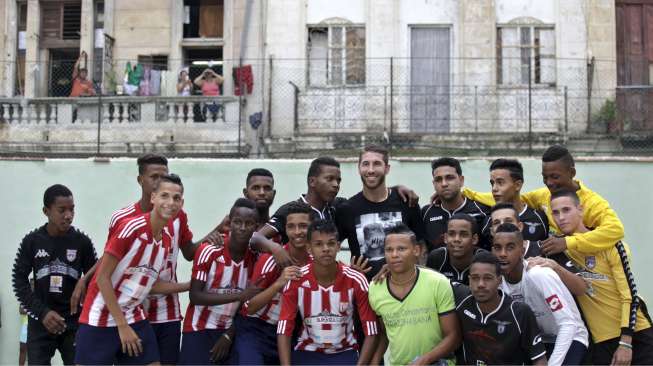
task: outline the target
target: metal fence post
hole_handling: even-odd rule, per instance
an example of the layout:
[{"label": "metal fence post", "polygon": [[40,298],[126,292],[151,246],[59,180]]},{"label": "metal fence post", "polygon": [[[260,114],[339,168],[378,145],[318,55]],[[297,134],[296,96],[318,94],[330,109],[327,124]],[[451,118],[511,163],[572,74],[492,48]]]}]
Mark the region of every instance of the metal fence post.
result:
[{"label": "metal fence post", "polygon": [[569,113],[568,109],[569,107],[569,101],[567,91],[567,85],[565,85],[565,139],[569,130],[569,115],[566,113]]},{"label": "metal fence post", "polygon": [[242,72],[242,56],[239,60],[238,73],[237,81],[239,89],[239,100],[238,98],[239,106],[238,131],[237,151],[238,157],[241,157],[241,135],[243,111],[243,94],[244,92],[242,80],[243,79],[241,74]]},{"label": "metal fence post", "polygon": [[101,141],[101,134],[102,112],[102,89],[98,94],[98,111],[97,115],[98,119],[97,124],[97,148],[96,153],[99,157],[100,155],[101,146],[100,148]]},{"label": "metal fence post", "polygon": [[393,68],[394,61],[394,57],[390,57],[390,111],[389,116],[390,114],[390,123],[389,140],[389,144],[391,144],[393,139],[394,127],[394,116],[393,112],[394,100],[394,66]]},{"label": "metal fence post", "polygon": [[273,58],[274,57],[270,56],[269,61],[269,72],[268,95],[268,104],[267,119],[268,123],[267,130],[267,137],[271,137],[271,122],[272,122],[271,118],[272,112],[271,114],[272,108],[272,97],[273,69]]},{"label": "metal fence post", "polygon": [[475,127],[475,132],[478,132],[478,85],[475,85],[474,88],[474,109]]},{"label": "metal fence post", "polygon": [[531,57],[529,53],[528,62],[528,142],[529,156],[533,156],[533,145],[532,124],[532,78],[531,71],[532,73],[531,61]]}]

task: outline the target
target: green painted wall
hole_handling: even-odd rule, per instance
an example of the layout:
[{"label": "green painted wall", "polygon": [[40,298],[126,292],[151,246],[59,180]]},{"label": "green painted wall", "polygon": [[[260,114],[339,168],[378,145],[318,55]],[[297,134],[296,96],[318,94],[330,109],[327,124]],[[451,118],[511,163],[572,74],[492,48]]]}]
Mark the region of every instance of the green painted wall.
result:
[{"label": "green painted wall", "polygon": [[[3,211],[0,227],[3,248],[0,252],[0,304],[2,308],[2,327],[0,331],[0,364],[16,364],[18,355],[19,322],[18,305],[11,288],[11,272],[18,244],[25,234],[46,221],[42,213],[42,194],[47,186],[57,183],[65,184],[73,191],[76,205],[74,225],[89,233],[99,252],[103,249],[109,216],[113,211],[137,200],[141,194],[136,179],[137,171],[134,159],[115,159],[104,164],[86,160],[0,161],[0,194]],[[305,191],[308,160],[171,160],[170,171],[181,175],[185,185],[185,209],[188,213],[190,225],[197,238],[202,236],[222,219],[235,199],[241,195],[246,173],[254,167],[266,167],[275,174],[277,194],[274,207],[293,199]],[[626,239],[633,249],[633,265],[640,292],[648,299],[653,298],[653,289],[644,278],[653,275],[653,269],[646,261],[653,256],[653,246],[649,241],[653,234],[649,209],[653,204],[653,163],[625,163],[586,162],[577,164],[578,176],[591,188],[604,196],[620,216],[626,228]],[[414,189],[421,196],[423,205],[433,191],[429,163],[391,161],[390,185],[401,183]],[[467,186],[479,190],[488,190],[488,160],[471,160],[464,163],[463,168]],[[343,175],[342,196],[350,196],[361,190],[355,163],[344,163],[342,169]],[[526,171],[525,190],[541,187],[540,163],[537,159],[522,160]],[[180,256],[179,279],[189,279],[191,265]],[[182,306],[187,305],[187,297],[182,295]]]}]

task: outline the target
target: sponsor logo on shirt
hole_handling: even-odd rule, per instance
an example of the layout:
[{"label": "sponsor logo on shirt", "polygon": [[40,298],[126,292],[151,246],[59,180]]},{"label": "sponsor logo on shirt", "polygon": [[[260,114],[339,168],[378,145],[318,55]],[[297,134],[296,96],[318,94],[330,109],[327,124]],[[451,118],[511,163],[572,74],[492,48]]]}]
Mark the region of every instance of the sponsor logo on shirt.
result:
[{"label": "sponsor logo on shirt", "polygon": [[77,255],[77,250],[75,249],[67,249],[66,256],[66,257],[69,262],[73,262],[76,259]]},{"label": "sponsor logo on shirt", "polygon": [[585,259],[585,264],[588,269],[594,269],[594,268],[596,265],[596,260],[595,256],[586,256]]},{"label": "sponsor logo on shirt", "polygon": [[476,320],[476,315],[474,314],[470,311],[466,309],[465,309],[463,313],[469,317],[475,320]]},{"label": "sponsor logo on shirt", "polygon": [[43,249],[39,249],[35,255],[35,258],[42,258],[49,257],[49,253]]},{"label": "sponsor logo on shirt", "polygon": [[473,217],[481,215],[481,213],[470,213],[469,215]]},{"label": "sponsor logo on shirt", "polygon": [[563,304],[560,300],[556,293],[555,294],[545,299],[550,308],[552,312],[555,312],[562,309],[563,308]]},{"label": "sponsor logo on shirt", "polygon": [[442,220],[443,218],[443,216],[441,215],[439,216],[431,217],[429,220],[430,222]]}]

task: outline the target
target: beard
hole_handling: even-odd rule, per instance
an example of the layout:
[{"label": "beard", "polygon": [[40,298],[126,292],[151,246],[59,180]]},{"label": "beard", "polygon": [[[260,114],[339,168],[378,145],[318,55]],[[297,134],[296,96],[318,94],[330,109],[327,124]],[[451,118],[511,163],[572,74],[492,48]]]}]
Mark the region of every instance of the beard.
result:
[{"label": "beard", "polygon": [[364,186],[369,189],[372,190],[377,188],[383,184],[385,183],[385,175],[383,175],[378,177],[376,184],[372,185],[368,184],[365,178],[366,177],[361,176],[361,180]]}]

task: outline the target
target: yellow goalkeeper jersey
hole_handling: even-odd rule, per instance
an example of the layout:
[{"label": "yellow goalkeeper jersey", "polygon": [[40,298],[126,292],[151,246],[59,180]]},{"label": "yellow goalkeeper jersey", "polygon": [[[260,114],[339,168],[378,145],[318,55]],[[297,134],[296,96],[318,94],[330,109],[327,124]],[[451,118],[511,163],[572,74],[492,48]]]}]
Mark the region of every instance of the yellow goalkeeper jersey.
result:
[{"label": "yellow goalkeeper jersey", "polygon": [[[624,235],[623,225],[617,215],[606,200],[595,192],[589,189],[581,181],[576,181],[580,188],[576,192],[583,207],[583,222],[586,227],[594,229],[589,232],[566,237],[566,244],[568,249],[575,250],[585,253],[597,253],[612,248],[615,243],[623,239]],[[552,216],[550,202],[551,194],[547,187],[521,194],[522,201],[531,208],[544,210],[549,220],[550,228],[559,233],[561,233]],[[491,193],[482,193],[464,188],[463,193],[466,197],[486,205],[492,206],[496,203]]]},{"label": "yellow goalkeeper jersey", "polygon": [[637,288],[630,267],[630,249],[627,244],[619,241],[611,248],[598,253],[590,254],[571,249],[567,251],[568,256],[581,270],[579,274],[589,282],[590,288],[585,295],[576,297],[582,312],[591,332],[594,342],[600,342],[619,337],[623,333],[632,335],[632,332],[643,330],[651,326],[650,319],[643,301],[637,294]]}]

